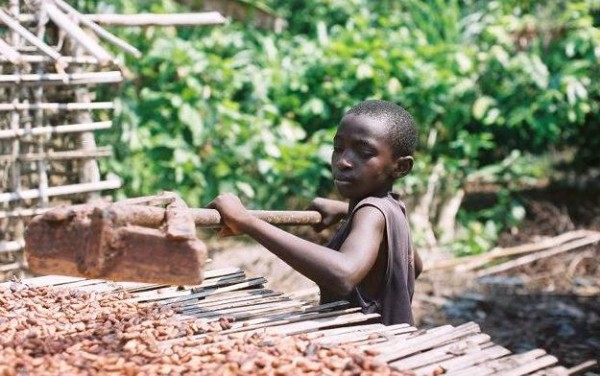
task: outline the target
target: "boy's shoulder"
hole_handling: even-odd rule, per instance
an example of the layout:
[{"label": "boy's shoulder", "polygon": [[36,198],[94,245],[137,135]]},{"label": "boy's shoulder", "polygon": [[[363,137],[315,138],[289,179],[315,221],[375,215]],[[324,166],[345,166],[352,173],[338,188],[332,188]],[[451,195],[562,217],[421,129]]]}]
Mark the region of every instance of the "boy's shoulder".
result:
[{"label": "boy's shoulder", "polygon": [[377,208],[382,211],[384,215],[389,212],[393,213],[398,211],[404,216],[406,213],[406,208],[404,204],[400,199],[399,195],[393,192],[389,192],[386,196],[381,197],[373,196],[369,196],[362,199],[355,207],[353,211],[355,212],[359,209],[366,206],[373,206]]}]

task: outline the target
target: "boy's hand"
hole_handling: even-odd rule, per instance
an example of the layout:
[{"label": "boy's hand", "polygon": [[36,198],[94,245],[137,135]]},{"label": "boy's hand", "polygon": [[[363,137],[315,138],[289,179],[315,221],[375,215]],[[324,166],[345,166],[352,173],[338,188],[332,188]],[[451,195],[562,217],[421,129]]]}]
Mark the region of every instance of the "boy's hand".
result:
[{"label": "boy's hand", "polygon": [[241,202],[238,197],[230,193],[226,193],[218,196],[210,203],[209,203],[207,207],[218,210],[222,218],[224,226],[219,232],[219,236],[225,237],[226,236],[239,235],[243,233],[240,228],[240,224],[252,217],[251,216]]},{"label": "boy's hand", "polygon": [[326,228],[339,222],[348,212],[348,204],[345,202],[317,197],[311,203],[307,209],[310,210],[314,210],[320,213],[322,217],[322,221],[312,227],[318,232],[319,232]]}]

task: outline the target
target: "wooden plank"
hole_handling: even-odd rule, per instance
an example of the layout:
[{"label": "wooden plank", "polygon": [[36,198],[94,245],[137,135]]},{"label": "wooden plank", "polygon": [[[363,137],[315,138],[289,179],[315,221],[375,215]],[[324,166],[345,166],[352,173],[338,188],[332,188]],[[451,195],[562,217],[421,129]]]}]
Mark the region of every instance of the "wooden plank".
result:
[{"label": "wooden plank", "polygon": [[[46,276],[42,276],[29,278],[21,280],[20,282],[28,286],[33,287],[39,287],[56,286],[67,283],[72,282],[84,280],[81,278],[65,276],[51,275]],[[0,283],[0,287],[8,287],[14,282],[10,281]]]},{"label": "wooden plank", "polygon": [[388,326],[385,326],[381,324],[374,324],[363,328],[352,328],[355,330],[348,331],[334,335],[329,335],[314,339],[315,342],[323,344],[336,344],[360,341],[367,338],[371,335],[376,334],[383,336],[388,336],[397,329],[409,330],[414,329],[407,324],[400,324]]},{"label": "wooden plank", "polygon": [[521,364],[525,364],[545,355],[547,353],[541,349],[535,349],[524,353],[508,356],[492,361],[485,362],[485,363],[447,373],[448,376],[465,376],[478,375],[485,376],[494,374],[498,374],[498,373],[508,369],[513,369]]},{"label": "wooden plank", "polygon": [[311,320],[304,320],[300,322],[283,325],[268,327],[264,330],[269,334],[290,335],[300,334],[323,328],[336,326],[353,324],[381,317],[377,314],[371,314],[355,313],[352,314],[337,316],[330,318],[319,318]]},{"label": "wooden plank", "polygon": [[550,355],[546,355],[534,360],[521,365],[515,368],[508,370],[504,370],[500,373],[496,373],[499,375],[512,376],[521,376],[526,375],[532,372],[541,370],[545,368],[558,363],[558,361],[556,357]]},{"label": "wooden plank", "polygon": [[479,333],[480,329],[478,325],[472,322],[470,322],[455,328],[451,328],[447,331],[440,333],[434,332],[408,339],[397,344],[386,344],[385,348],[380,351],[386,351],[376,358],[381,361],[388,362],[425,350],[435,347],[450,341],[454,341],[471,334]]},{"label": "wooden plank", "polygon": [[262,304],[264,302],[291,301],[290,298],[280,293],[272,292],[267,294],[243,296],[224,300],[211,301],[204,304],[200,300],[197,305],[190,305],[182,308],[182,313],[191,313],[196,311],[201,312],[243,307]]},{"label": "wooden plank", "polygon": [[287,297],[274,292],[269,295],[255,296],[251,296],[229,300],[225,302],[213,302],[213,304],[203,305],[189,306],[182,310],[182,314],[192,314],[206,312],[226,310],[257,305],[269,302],[286,301],[291,300]]},{"label": "wooden plank", "polygon": [[491,359],[496,359],[506,355],[511,354],[509,350],[501,346],[496,345],[485,349],[474,348],[468,349],[466,354],[458,356],[454,356],[452,353],[448,354],[450,359],[445,359],[435,360],[436,363],[423,367],[412,370],[419,376],[424,376],[432,374],[437,369],[443,369],[448,372],[454,370],[463,369],[470,366],[483,363]]},{"label": "wooden plank", "polygon": [[136,297],[129,300],[132,301],[139,301],[154,302],[169,299],[163,303],[172,304],[189,300],[196,299],[225,292],[233,291],[255,286],[263,285],[267,281],[262,277],[248,279],[244,282],[226,286],[208,289],[201,289],[199,292],[190,294],[189,291],[194,291],[194,288],[188,291],[184,291],[181,293],[173,292],[171,296],[155,297],[150,297],[146,296],[142,297]]},{"label": "wooden plank", "polygon": [[598,243],[600,240],[600,233],[596,233],[581,239],[564,244],[556,248],[530,255],[524,256],[508,262],[488,268],[477,273],[477,277],[481,277],[502,272],[521,266],[528,264],[541,259],[550,257],[586,246]]},{"label": "wooden plank", "polygon": [[490,335],[479,333],[470,336],[460,341],[440,346],[424,352],[389,363],[399,369],[413,369],[425,366],[432,363],[448,359],[465,353],[471,349],[475,349],[480,350],[480,345],[490,341]]},{"label": "wooden plank", "polygon": [[199,300],[188,300],[181,303],[167,304],[172,306],[175,308],[184,310],[188,309],[192,309],[195,307],[206,307],[216,305],[241,299],[249,298],[254,299],[273,295],[283,296],[282,293],[273,292],[272,290],[262,289],[252,289],[248,290],[243,290],[227,292],[217,295],[199,298]]}]

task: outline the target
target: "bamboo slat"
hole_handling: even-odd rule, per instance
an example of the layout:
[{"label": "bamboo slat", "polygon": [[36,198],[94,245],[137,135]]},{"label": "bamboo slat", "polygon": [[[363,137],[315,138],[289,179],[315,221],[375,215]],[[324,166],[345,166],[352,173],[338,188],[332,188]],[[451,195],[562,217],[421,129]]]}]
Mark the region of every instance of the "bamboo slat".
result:
[{"label": "bamboo slat", "polygon": [[203,12],[201,13],[182,13],[160,14],[139,13],[135,14],[85,14],[84,16],[91,21],[104,25],[125,26],[191,26],[214,25],[224,24],[227,20],[218,12]]},{"label": "bamboo slat", "polygon": [[71,111],[94,110],[104,110],[113,108],[113,102],[99,102],[81,103],[76,102],[72,103],[0,103],[0,111],[18,111],[37,110],[39,109],[49,111]]},{"label": "bamboo slat", "polygon": [[[57,151],[58,152],[50,151],[38,153],[19,154],[16,160],[21,162],[46,161],[76,160],[79,159],[93,159],[113,156],[112,147],[108,146],[102,147],[93,150],[79,150]],[[13,161],[13,155],[0,155],[0,162],[7,161]]]},{"label": "bamboo slat", "polygon": [[61,61],[61,55],[55,50],[49,46],[40,39],[25,28],[19,24],[19,22],[14,19],[0,8],[0,21],[2,22],[15,32],[18,34],[45,54],[57,62]]},{"label": "bamboo slat", "polygon": [[4,130],[0,130],[0,139],[5,139],[18,138],[30,135],[35,136],[72,133],[87,132],[97,130],[109,129],[112,125],[112,121],[104,121],[102,122],[98,122],[83,124],[69,124],[53,126],[37,127],[30,129],[20,129],[14,130],[8,129]]},{"label": "bamboo slat", "polygon": [[95,22],[84,16],[74,8],[62,0],[54,0],[56,5],[71,16],[76,18],[78,22],[79,22],[92,30],[100,37],[134,56],[134,57],[138,58],[142,57],[142,53],[138,49],[97,25]]},{"label": "bamboo slat", "polygon": [[[116,179],[111,180],[107,180],[96,183],[75,184],[51,187],[47,188],[47,195],[50,197],[67,195],[91,192],[94,192],[119,188],[121,185],[121,181]],[[0,202],[9,202],[21,200],[34,199],[39,198],[41,194],[40,189],[30,189],[17,192],[0,193]]]},{"label": "bamboo slat", "polygon": [[8,87],[17,84],[27,86],[52,85],[77,85],[88,84],[117,83],[122,81],[123,77],[120,71],[110,71],[108,72],[92,72],[72,73],[68,74],[64,73],[49,73],[27,74],[14,74],[0,75],[0,87]]},{"label": "bamboo slat", "polygon": [[[194,320],[200,318],[210,323],[215,322],[225,315],[235,318],[230,328],[219,332],[223,336],[216,337],[214,342],[198,345],[202,349],[231,342],[257,332],[284,336],[305,333],[307,339],[325,346],[334,346],[352,343],[360,348],[380,352],[376,359],[387,361],[397,369],[410,369],[417,375],[428,375],[442,370],[449,375],[523,375],[532,373],[550,375],[566,375],[564,367],[556,366],[557,360],[539,349],[522,354],[510,355],[510,351],[491,342],[488,335],[480,332],[476,323],[469,323],[456,327],[448,325],[427,330],[419,330],[406,324],[388,326],[370,322],[379,316],[375,314],[369,315],[361,313],[359,308],[339,309],[346,303],[312,306],[280,293],[250,285],[234,291],[224,291],[217,289],[202,289],[202,285],[184,287],[185,291],[179,291],[173,286],[132,283],[110,283],[100,280],[89,280],[67,277],[46,276],[23,280],[30,286],[56,285],[75,289],[109,294],[123,289],[131,291],[140,290],[131,293],[141,301],[151,297],[153,302],[160,305],[171,304],[173,292],[182,292],[190,296],[194,290],[201,292],[212,291],[204,299],[195,301],[177,316],[181,320]],[[206,272],[209,277],[203,285],[207,286],[234,280],[238,281],[244,273],[235,267]],[[188,340],[187,336],[159,342],[160,348],[164,349]],[[213,334],[203,333],[193,337],[199,339]],[[373,340],[381,342],[375,345],[369,345]],[[3,283],[0,287],[7,287],[11,283]],[[375,335],[376,339],[364,339]],[[238,285],[252,280],[246,279]],[[161,294],[165,299],[158,299]]]},{"label": "bamboo slat", "polygon": [[101,46],[66,15],[62,12],[53,4],[49,2],[43,2],[42,6],[49,18],[83,48],[96,58],[101,65],[107,65],[113,61],[113,57]]},{"label": "bamboo slat", "polygon": [[3,55],[6,59],[7,60],[14,64],[18,64],[22,61],[21,54],[15,49],[1,38],[0,39],[0,55]]},{"label": "bamboo slat", "polygon": [[21,240],[4,241],[0,241],[0,254],[4,253],[8,253],[15,252],[20,250],[24,248],[25,243],[23,239],[19,239]]}]

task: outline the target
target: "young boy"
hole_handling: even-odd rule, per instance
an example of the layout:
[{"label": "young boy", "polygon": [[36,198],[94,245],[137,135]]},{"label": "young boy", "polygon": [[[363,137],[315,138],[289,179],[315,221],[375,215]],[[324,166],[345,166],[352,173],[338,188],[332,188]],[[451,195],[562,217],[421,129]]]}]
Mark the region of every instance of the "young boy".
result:
[{"label": "young boy", "polygon": [[379,313],[384,324],[413,323],[411,307],[415,276],[421,269],[420,260],[414,255],[404,206],[392,191],[394,181],[410,172],[413,166],[413,155],[417,140],[417,131],[412,118],[404,109],[390,102],[375,100],[360,102],[348,111],[341,120],[334,138],[334,150],[332,156],[332,169],[335,186],[341,195],[349,200],[349,205],[333,200],[317,199],[312,206],[323,214],[323,224],[332,224],[347,212],[346,221],[326,247],[307,241],[251,216],[237,197],[231,194],[221,194],[209,206],[218,209],[226,227],[224,231],[231,234],[247,234],[301,273],[320,285],[322,303],[337,300],[348,300],[352,305],[361,307],[364,313]]}]

